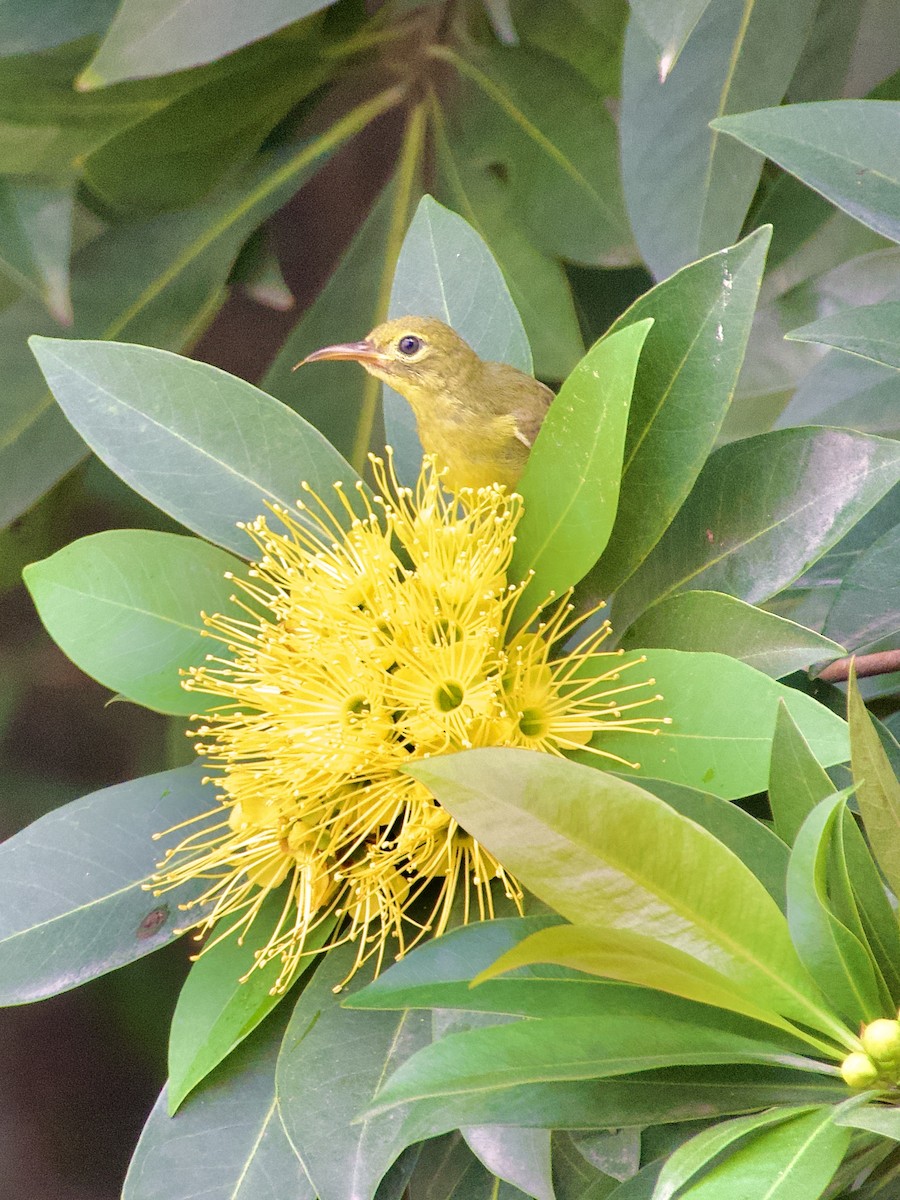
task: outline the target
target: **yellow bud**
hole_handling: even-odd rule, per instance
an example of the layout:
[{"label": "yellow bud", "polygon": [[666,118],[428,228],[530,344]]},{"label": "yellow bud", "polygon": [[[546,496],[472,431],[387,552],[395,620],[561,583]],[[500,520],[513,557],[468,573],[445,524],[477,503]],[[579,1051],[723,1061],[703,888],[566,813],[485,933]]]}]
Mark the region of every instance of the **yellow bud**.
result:
[{"label": "yellow bud", "polygon": [[841,1064],[841,1075],[847,1085],[857,1089],[865,1089],[874,1083],[878,1077],[878,1068],[866,1054],[855,1052],[848,1055]]},{"label": "yellow bud", "polygon": [[877,1019],[865,1027],[861,1035],[862,1044],[868,1056],[878,1065],[896,1068],[900,1065],[900,1024],[897,1020]]}]

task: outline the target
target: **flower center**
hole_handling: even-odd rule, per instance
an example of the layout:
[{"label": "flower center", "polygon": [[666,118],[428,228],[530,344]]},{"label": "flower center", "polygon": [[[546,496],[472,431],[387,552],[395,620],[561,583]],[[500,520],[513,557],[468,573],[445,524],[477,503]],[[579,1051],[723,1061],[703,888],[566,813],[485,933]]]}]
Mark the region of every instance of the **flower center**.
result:
[{"label": "flower center", "polygon": [[523,710],[520,715],[518,722],[519,731],[524,737],[533,738],[545,737],[549,730],[549,724],[544,713],[539,708],[531,707]]},{"label": "flower center", "polygon": [[444,713],[449,713],[461,706],[464,696],[464,689],[458,682],[451,680],[446,680],[439,685],[435,692],[435,702],[438,709]]},{"label": "flower center", "polygon": [[360,724],[371,712],[371,705],[364,695],[357,695],[348,698],[344,705],[344,715],[346,724],[350,726]]}]

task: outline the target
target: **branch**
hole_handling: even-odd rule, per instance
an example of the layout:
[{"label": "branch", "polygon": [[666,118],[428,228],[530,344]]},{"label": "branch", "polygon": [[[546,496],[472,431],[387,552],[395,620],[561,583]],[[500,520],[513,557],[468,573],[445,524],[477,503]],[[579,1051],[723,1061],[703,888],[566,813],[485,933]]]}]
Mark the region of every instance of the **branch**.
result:
[{"label": "branch", "polygon": [[848,680],[851,663],[855,664],[856,675],[861,678],[900,671],[900,648],[866,655],[853,655],[835,660],[818,673],[817,678],[829,682],[840,682]]}]

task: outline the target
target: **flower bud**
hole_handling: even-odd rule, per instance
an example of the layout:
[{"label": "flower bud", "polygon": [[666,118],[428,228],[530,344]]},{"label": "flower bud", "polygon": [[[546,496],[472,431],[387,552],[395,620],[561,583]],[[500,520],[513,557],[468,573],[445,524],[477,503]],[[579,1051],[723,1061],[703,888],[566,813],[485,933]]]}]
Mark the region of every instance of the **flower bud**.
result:
[{"label": "flower bud", "polygon": [[841,1064],[841,1075],[847,1085],[853,1088],[860,1089],[866,1088],[873,1084],[878,1076],[878,1068],[866,1054],[855,1052],[848,1055]]},{"label": "flower bud", "polygon": [[879,1066],[897,1069],[900,1065],[900,1024],[897,1020],[877,1019],[864,1028],[861,1037],[863,1047],[869,1057]]}]

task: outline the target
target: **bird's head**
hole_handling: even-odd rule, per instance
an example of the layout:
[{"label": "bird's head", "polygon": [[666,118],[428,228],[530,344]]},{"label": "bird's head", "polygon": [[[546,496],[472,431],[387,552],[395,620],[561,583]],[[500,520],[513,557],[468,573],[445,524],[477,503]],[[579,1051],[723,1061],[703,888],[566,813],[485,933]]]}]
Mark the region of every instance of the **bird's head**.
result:
[{"label": "bird's head", "polygon": [[411,316],[391,320],[377,326],[361,341],[326,346],[311,353],[297,366],[320,360],[349,360],[359,362],[369,373],[387,383],[409,399],[456,391],[454,385],[469,378],[470,374],[478,369],[481,361],[470,346],[450,327],[437,319]]}]

